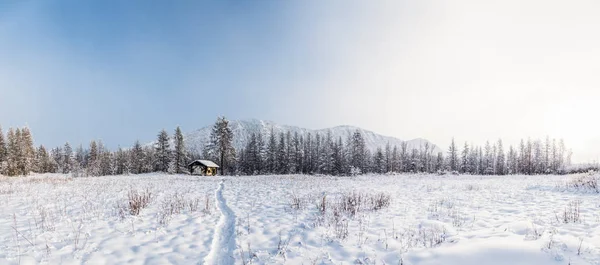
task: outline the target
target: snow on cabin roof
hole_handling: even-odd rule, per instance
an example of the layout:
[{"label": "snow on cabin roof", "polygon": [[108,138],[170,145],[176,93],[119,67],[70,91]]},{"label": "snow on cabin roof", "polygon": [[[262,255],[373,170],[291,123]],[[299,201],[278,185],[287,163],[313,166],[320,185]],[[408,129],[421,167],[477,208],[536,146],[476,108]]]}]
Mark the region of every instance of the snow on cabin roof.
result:
[{"label": "snow on cabin roof", "polygon": [[192,162],[192,164],[196,162],[197,162],[207,167],[219,168],[219,166],[215,163],[211,161],[207,160],[196,160]]}]

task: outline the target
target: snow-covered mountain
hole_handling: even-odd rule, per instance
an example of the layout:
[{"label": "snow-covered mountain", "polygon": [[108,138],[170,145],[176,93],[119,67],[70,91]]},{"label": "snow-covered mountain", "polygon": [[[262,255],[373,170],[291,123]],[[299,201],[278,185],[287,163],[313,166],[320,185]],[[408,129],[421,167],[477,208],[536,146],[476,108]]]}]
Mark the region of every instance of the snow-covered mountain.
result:
[{"label": "snow-covered mountain", "polygon": [[[305,136],[309,133],[313,134],[318,133],[324,136],[329,130],[335,140],[340,136],[344,142],[353,133],[358,129],[365,139],[366,145],[372,152],[379,147],[384,148],[388,142],[391,146],[395,145],[399,147],[403,140],[393,137],[385,136],[357,127],[347,125],[317,130],[302,128],[295,126],[283,125],[270,121],[253,119],[251,120],[231,120],[229,124],[234,134],[234,147],[238,150],[246,146],[252,133],[261,133],[266,141],[272,132],[278,135],[282,132],[286,133],[289,131],[293,134],[297,132],[301,135]],[[212,125],[185,134],[185,140],[188,147],[200,150],[209,142]],[[426,143],[434,146],[434,153],[443,152],[440,148],[425,139],[418,138],[407,141],[408,149],[414,148],[419,149]]]}]

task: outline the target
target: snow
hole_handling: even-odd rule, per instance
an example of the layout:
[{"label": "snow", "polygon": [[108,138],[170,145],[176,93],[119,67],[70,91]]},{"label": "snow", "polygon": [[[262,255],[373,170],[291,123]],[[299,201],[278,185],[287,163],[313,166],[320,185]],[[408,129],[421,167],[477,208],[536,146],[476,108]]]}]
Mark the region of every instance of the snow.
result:
[{"label": "snow", "polygon": [[[293,176],[205,177],[156,174],[86,178],[71,178],[57,173],[16,178],[0,177],[0,264],[305,264],[400,264],[419,265],[440,264],[459,265],[482,264],[600,264],[600,195],[596,192],[576,189],[565,184],[577,176],[473,176],[405,175],[370,175],[355,177]],[[128,196],[133,191],[152,194],[150,202],[137,217],[122,211],[127,206]],[[355,215],[334,210],[341,200],[361,195],[363,200]],[[368,199],[389,194],[389,205],[378,207]],[[320,210],[324,197],[326,202],[325,212]]]},{"label": "snow", "polygon": [[235,249],[235,240],[234,236],[235,222],[236,218],[234,213],[227,205],[226,199],[223,196],[222,192],[224,188],[224,182],[219,183],[219,187],[216,192],[216,196],[217,205],[221,213],[221,214],[213,239],[211,251],[205,260],[205,264],[213,264],[217,265],[224,264],[233,264],[235,259],[234,260],[233,252]]},{"label": "snow", "polygon": [[219,168],[219,166],[215,163],[211,161],[207,160],[196,160],[193,162],[191,163],[198,162],[207,167]]}]

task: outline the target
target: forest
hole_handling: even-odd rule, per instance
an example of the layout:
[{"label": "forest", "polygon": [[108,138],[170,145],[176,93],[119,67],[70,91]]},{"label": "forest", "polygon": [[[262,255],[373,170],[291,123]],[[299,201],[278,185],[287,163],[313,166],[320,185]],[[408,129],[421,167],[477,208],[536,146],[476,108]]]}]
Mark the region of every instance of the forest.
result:
[{"label": "forest", "polygon": [[138,174],[154,172],[186,174],[188,162],[198,159],[212,160],[221,165],[223,175],[317,174],[346,176],[370,173],[402,173],[413,172],[491,175],[522,174],[560,174],[569,173],[572,152],[566,147],[564,141],[548,137],[544,140],[521,140],[518,146],[509,146],[506,150],[501,139],[494,142],[487,142],[481,146],[465,143],[460,147],[452,140],[446,152],[434,152],[436,146],[426,143],[419,148],[409,148],[405,142],[397,146],[387,145],[372,151],[365,145],[365,140],[358,130],[345,139],[332,137],[330,133],[301,135],[292,132],[265,135],[253,134],[245,147],[237,150],[232,146],[233,136],[228,119],[219,116],[213,126],[209,143],[199,151],[186,147],[184,136],[179,126],[175,129],[172,136],[164,129],[159,132],[155,142],[145,145],[136,140],[131,147],[111,150],[98,140],[93,140],[85,147],[81,144],[74,148],[68,141],[62,146],[49,149],[42,145],[35,147],[32,133],[28,127],[9,129],[5,135],[0,126],[0,173],[9,176],[27,175],[31,173],[71,173],[75,176],[92,176]]}]

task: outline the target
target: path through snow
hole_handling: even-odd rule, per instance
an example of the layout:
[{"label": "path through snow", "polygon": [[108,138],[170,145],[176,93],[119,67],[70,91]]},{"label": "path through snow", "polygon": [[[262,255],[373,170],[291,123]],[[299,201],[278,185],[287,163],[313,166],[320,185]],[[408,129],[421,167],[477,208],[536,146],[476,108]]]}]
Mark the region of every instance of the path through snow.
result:
[{"label": "path through snow", "polygon": [[221,215],[214,234],[210,252],[206,257],[204,264],[210,265],[211,264],[217,265],[226,264],[234,264],[235,259],[233,255],[235,248],[235,222],[236,218],[234,212],[228,207],[222,192],[224,188],[224,180],[220,182],[218,189],[215,191],[216,202],[221,214]]}]

